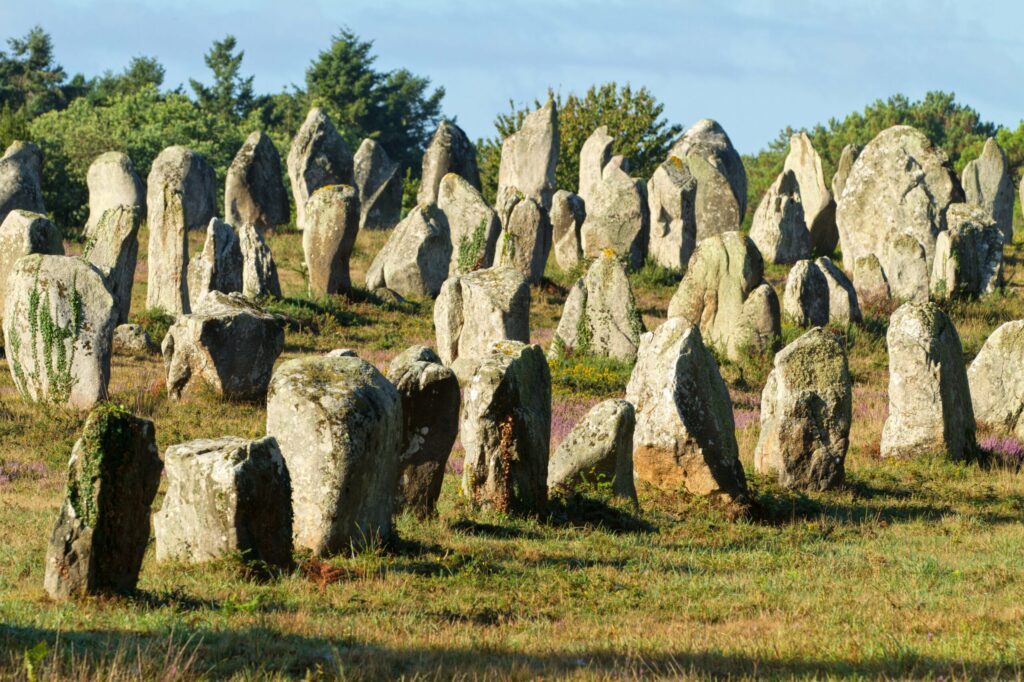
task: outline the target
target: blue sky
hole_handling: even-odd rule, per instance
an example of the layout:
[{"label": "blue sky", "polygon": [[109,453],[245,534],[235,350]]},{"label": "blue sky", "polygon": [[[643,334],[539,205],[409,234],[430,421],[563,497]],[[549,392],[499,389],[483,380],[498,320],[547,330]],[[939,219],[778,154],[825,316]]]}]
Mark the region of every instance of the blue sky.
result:
[{"label": "blue sky", "polygon": [[374,43],[381,68],[405,67],[446,88],[445,113],[456,117],[472,138],[493,135],[493,115],[508,108],[508,101],[528,102],[544,94],[548,84],[566,93],[609,80],[648,86],[665,105],[666,117],[685,126],[704,116],[719,119],[741,152],[758,151],[786,125],[806,126],[862,108],[866,103],[901,91],[915,99],[931,89],[951,90],[994,122],[1015,127],[1024,116],[1024,3],[895,0],[847,2],[832,0],[677,2],[550,0],[369,0],[272,2],[265,0],[0,0],[0,36],[21,35],[37,22],[53,35],[58,60],[70,71],[93,75],[107,69],[120,70],[133,55],[155,55],[166,66],[168,86],[184,82],[191,76],[208,77],[201,57],[213,40],[232,32],[246,52],[245,69],[255,75],[258,89],[269,92],[302,80],[308,63],[343,24]]}]

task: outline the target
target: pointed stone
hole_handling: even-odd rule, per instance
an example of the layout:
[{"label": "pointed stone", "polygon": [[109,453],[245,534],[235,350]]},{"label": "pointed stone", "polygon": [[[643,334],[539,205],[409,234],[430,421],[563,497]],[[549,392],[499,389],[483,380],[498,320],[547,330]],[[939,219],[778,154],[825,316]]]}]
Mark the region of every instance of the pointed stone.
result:
[{"label": "pointed stone", "polygon": [[308,113],[302,125],[292,141],[287,159],[287,168],[296,211],[296,225],[301,230],[306,229],[307,202],[318,189],[333,185],[354,185],[354,180],[352,152],[331,121],[320,108],[314,107]]},{"label": "pointed stone", "polygon": [[982,207],[991,215],[1002,235],[1004,243],[1008,244],[1013,242],[1013,214],[1014,194],[1012,180],[1007,156],[995,139],[990,137],[986,141],[980,157],[967,163],[962,173],[961,179],[967,202]]},{"label": "pointed stone", "polygon": [[811,254],[811,236],[807,226],[798,181],[792,170],[786,170],[777,177],[762,199],[754,215],[750,232],[750,236],[766,262],[778,264],[788,264],[809,258]]},{"label": "pointed stone", "polygon": [[673,147],[669,154],[685,162],[691,173],[697,180],[697,193],[695,211],[697,223],[697,243],[709,236],[739,229],[746,209],[747,186],[746,174],[741,158],[722,127],[715,120],[703,119],[692,126]]},{"label": "pointed stone", "polygon": [[466,135],[456,124],[444,119],[439,124],[423,157],[421,183],[417,195],[417,204],[439,203],[439,187],[442,180],[448,173],[453,173],[461,177],[473,187],[479,191],[481,187],[477,165],[475,148]]},{"label": "pointed stone", "polygon": [[608,134],[607,126],[601,126],[594,131],[583,144],[579,156],[579,182],[578,195],[584,201],[585,205],[589,204],[591,198],[596,188],[601,182],[604,169],[611,159],[613,138]]},{"label": "pointed stone", "polygon": [[360,202],[360,229],[381,230],[392,229],[399,221],[402,205],[402,189],[403,181],[398,163],[392,161],[384,148],[375,141],[367,138],[363,140],[354,157],[354,179]]},{"label": "pointed stone", "polygon": [[595,258],[604,250],[609,249],[625,260],[631,270],[636,270],[641,267],[646,256],[649,231],[649,217],[645,185],[627,174],[620,165],[609,163],[605,168],[600,182],[591,188],[592,195],[586,202],[586,218],[581,229],[581,239],[583,254],[586,258]]},{"label": "pointed stone", "polygon": [[835,221],[835,201],[826,186],[820,157],[813,147],[809,137],[804,131],[790,137],[790,150],[784,163],[784,171],[793,171],[798,185],[806,226],[809,233],[812,251],[816,254],[831,254],[838,244],[839,239]]},{"label": "pointed stone", "polygon": [[831,190],[833,198],[837,205],[840,198],[845,188],[846,182],[852,169],[854,163],[862,148],[858,145],[850,144],[846,144],[843,149],[832,180]]},{"label": "pointed stone", "polygon": [[213,218],[208,225],[203,251],[189,263],[188,287],[190,298],[190,309],[194,310],[202,298],[211,291],[218,291],[224,293],[241,292],[243,263],[239,239],[233,227],[220,219]]},{"label": "pointed stone", "polygon": [[258,299],[269,296],[278,298],[282,296],[276,264],[271,251],[269,247],[253,225],[245,225],[238,230],[239,246],[242,258],[242,294],[252,299]]},{"label": "pointed stone", "polygon": [[236,227],[251,225],[260,233],[289,222],[290,212],[287,194],[282,180],[280,155],[270,138],[261,131],[254,131],[247,138],[229,166],[225,183],[224,206],[225,221]]},{"label": "pointed stone", "polygon": [[551,198],[555,190],[555,172],[559,151],[558,112],[555,102],[549,99],[545,105],[525,117],[519,130],[505,139],[502,145],[501,158],[498,177],[498,196],[507,188],[514,188],[537,202],[546,209],[550,206]]}]

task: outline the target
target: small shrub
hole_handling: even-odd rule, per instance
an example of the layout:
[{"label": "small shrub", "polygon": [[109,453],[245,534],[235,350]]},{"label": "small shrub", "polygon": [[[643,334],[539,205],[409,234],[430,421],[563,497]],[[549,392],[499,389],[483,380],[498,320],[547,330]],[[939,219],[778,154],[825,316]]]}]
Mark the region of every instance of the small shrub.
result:
[{"label": "small shrub", "polygon": [[175,317],[160,307],[146,309],[134,316],[134,322],[139,325],[148,333],[150,337],[155,343],[160,344],[166,335],[170,327],[175,322]]}]

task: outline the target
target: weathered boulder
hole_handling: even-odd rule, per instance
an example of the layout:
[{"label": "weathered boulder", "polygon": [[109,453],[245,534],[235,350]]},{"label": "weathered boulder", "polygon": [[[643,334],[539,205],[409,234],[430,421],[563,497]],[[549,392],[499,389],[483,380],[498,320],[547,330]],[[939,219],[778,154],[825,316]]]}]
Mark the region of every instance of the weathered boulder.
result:
[{"label": "weathered boulder", "polygon": [[1011,433],[1018,437],[1024,437],[1024,375],[1019,368],[1024,367],[1024,319],[1001,324],[989,337],[970,366],[967,373],[974,416],[981,423],[1004,432]]},{"label": "weathered boulder", "polygon": [[394,290],[404,297],[436,297],[447,277],[452,258],[452,240],[447,222],[434,204],[416,207],[399,223],[372,262],[366,274],[366,287],[371,290],[384,287]]},{"label": "weathered boulder", "polygon": [[467,384],[461,419],[461,440],[465,453],[463,473],[463,491],[474,505],[514,514],[542,514],[547,504],[547,475],[550,441],[551,407],[551,379],[547,362],[540,347],[513,341],[501,341],[492,346]]},{"label": "weathered boulder", "polygon": [[449,173],[441,180],[437,194],[437,206],[446,221],[451,238],[452,254],[448,272],[449,277],[492,266],[495,249],[501,230],[501,225],[496,212],[490,207],[477,188],[460,175]]},{"label": "weathered boulder", "polygon": [[891,295],[888,282],[880,262],[875,254],[869,254],[855,260],[853,271],[853,284],[859,299],[871,303],[889,300]]},{"label": "weathered boulder", "polygon": [[431,349],[421,346],[414,346],[401,354],[390,363],[387,376],[402,397],[403,432],[396,497],[396,511],[407,509],[422,518],[436,514],[436,503],[441,491],[446,466],[458,432],[461,399],[459,383],[453,371],[441,364],[440,359]]},{"label": "weathered boulder", "polygon": [[749,237],[756,245],[765,261],[778,264],[790,264],[811,256],[811,237],[805,218],[800,191],[796,176],[793,171],[787,170],[781,173],[767,191],[754,214]]},{"label": "weathered boulder", "polygon": [[287,168],[296,211],[296,225],[301,230],[306,229],[307,202],[318,189],[333,185],[354,185],[353,156],[349,147],[325,113],[318,106],[310,109],[302,125],[292,141],[287,159]]},{"label": "weathered boulder", "polygon": [[102,274],[94,266],[77,257],[33,254],[19,259],[8,277],[3,322],[6,355],[16,388],[26,399],[86,410],[106,398],[109,378],[112,335],[116,320],[114,300],[108,290]]},{"label": "weathered boulder", "polygon": [[112,341],[112,353],[119,354],[141,356],[160,352],[159,344],[153,341],[147,331],[141,326],[137,324],[119,324],[114,330]]},{"label": "weathered boulder", "polygon": [[140,215],[145,209],[145,189],[129,156],[122,152],[112,151],[101,154],[89,166],[86,179],[89,196],[89,215],[85,229],[86,237],[91,237],[94,228],[106,211],[122,206],[139,209]]},{"label": "weathered boulder", "polygon": [[19,209],[41,214],[45,213],[41,184],[42,155],[37,146],[30,142],[14,141],[6,150],[0,160],[0,224],[12,210]]},{"label": "weathered boulder", "polygon": [[477,165],[475,148],[461,128],[446,119],[441,120],[424,155],[422,165],[421,183],[417,195],[418,204],[439,203],[439,187],[442,180],[448,173],[453,173],[461,177],[477,190],[481,187]]},{"label": "weathered boulder", "polygon": [[208,226],[203,250],[199,256],[190,260],[188,268],[188,289],[190,300],[190,309],[195,310],[200,300],[209,292],[216,291],[224,293],[242,292],[243,260],[239,238],[232,225],[213,217]]},{"label": "weathered boulder", "polygon": [[862,149],[859,145],[847,144],[843,149],[832,180],[831,190],[833,198],[837,205],[840,198],[843,192],[851,170],[856,159],[859,155]]},{"label": "weathered boulder", "polygon": [[494,263],[496,267],[504,266],[514,268],[523,274],[531,284],[539,283],[543,277],[548,255],[551,249],[552,229],[548,214],[544,207],[534,199],[523,194],[513,187],[505,187],[498,195],[496,209],[502,226],[502,230],[497,243]]},{"label": "weathered boulder", "polygon": [[260,233],[290,221],[290,211],[287,193],[282,180],[280,155],[270,138],[261,131],[255,131],[248,136],[229,167],[225,181],[224,208],[225,221],[238,228],[251,225]]},{"label": "weathered boulder", "polygon": [[1013,216],[1014,190],[1007,156],[994,138],[989,137],[986,141],[980,157],[967,163],[962,172],[961,180],[967,202],[979,206],[988,212],[993,219],[1002,236],[1003,243],[1013,243]]},{"label": "weathered boulder", "polygon": [[834,324],[845,325],[862,321],[862,315],[859,305],[858,296],[853,284],[843,271],[836,266],[826,255],[816,259],[815,264],[825,277],[829,293],[829,321]]},{"label": "weathered boulder", "polygon": [[307,270],[309,290],[315,296],[346,292],[350,289],[349,260],[357,237],[359,224],[359,210],[357,192],[349,185],[327,185],[315,190],[308,199],[304,214],[303,243],[304,259]]},{"label": "weathered boulder", "polygon": [[590,135],[581,148],[579,155],[579,181],[578,194],[585,204],[588,205],[597,186],[601,184],[604,170],[612,157],[612,150],[613,138],[608,133],[607,126],[601,126]]},{"label": "weathered boulder", "polygon": [[559,190],[553,195],[550,216],[552,228],[553,251],[558,267],[564,270],[570,270],[578,264],[582,256],[581,229],[586,217],[585,202],[577,195],[565,190]]},{"label": "weathered boulder", "polygon": [[728,136],[718,123],[710,119],[702,119],[692,126],[673,147],[669,155],[674,156],[685,162],[697,183],[695,211],[697,226],[697,243],[709,236],[739,229],[745,213],[747,194],[747,179],[742,160]]},{"label": "weathered boulder", "polygon": [[648,254],[653,261],[664,267],[682,270],[688,263],[696,244],[696,233],[697,227],[695,210],[697,183],[688,166],[676,157],[670,157],[654,171],[647,185],[647,193],[650,228]]},{"label": "weathered boulder", "polygon": [[596,258],[604,249],[609,249],[626,260],[631,269],[640,269],[646,256],[649,231],[649,217],[645,184],[631,177],[618,164],[610,163],[605,166],[600,182],[590,188],[590,195],[586,200],[586,217],[581,229],[581,242],[583,255],[588,258]]},{"label": "weathered boulder", "polygon": [[33,253],[53,255],[64,255],[63,241],[59,229],[43,215],[20,209],[15,209],[8,213],[6,218],[0,223],[0,302],[5,301],[7,294],[7,282],[17,260]]},{"label": "weathered boulder", "polygon": [[363,140],[354,157],[354,182],[359,195],[360,211],[360,229],[389,229],[395,226],[399,221],[402,205],[402,180],[399,165],[390,158],[385,149],[374,140],[368,138]]},{"label": "weathered boulder", "polygon": [[730,397],[712,353],[704,346],[700,330],[685,318],[672,316],[653,333],[643,335],[637,361],[628,384],[625,398],[636,408],[636,423],[633,441],[633,464],[635,477],[666,490],[686,489],[690,493],[724,498],[728,501],[742,501],[748,489],[739,459]]},{"label": "weathered boulder", "polygon": [[630,360],[635,358],[641,335],[646,331],[624,268],[615,255],[609,251],[600,255],[592,264],[585,275],[573,285],[565,302],[562,316],[552,341],[550,355],[557,358],[564,355],[601,356]]},{"label": "weathered boulder", "polygon": [[242,259],[242,293],[249,298],[257,299],[269,296],[280,298],[282,295],[276,265],[271,250],[254,226],[249,224],[238,229],[239,248]]},{"label": "weathered boulder", "polygon": [[828,324],[830,315],[830,292],[828,282],[824,274],[812,260],[800,260],[792,267],[787,276],[782,305],[782,312],[793,324],[803,327],[818,327]]},{"label": "weathered boulder", "polygon": [[556,103],[550,98],[544,106],[526,116],[517,132],[503,140],[498,178],[498,196],[507,188],[514,188],[546,209],[550,207],[551,198],[555,190],[555,172],[559,151],[558,113]]},{"label": "weathered boulder", "polygon": [[83,256],[103,273],[115,302],[118,324],[128,321],[138,253],[138,233],[142,219],[142,211],[139,206],[127,205],[119,205],[105,211],[92,226],[91,233],[83,250]]},{"label": "weathered boulder", "polygon": [[582,483],[611,483],[614,496],[637,502],[637,497],[633,477],[632,447],[635,424],[635,411],[633,405],[622,399],[610,399],[597,404],[579,421],[556,449],[549,462],[547,484],[550,491],[570,489]]},{"label": "weathered boulder", "polygon": [[[217,203],[216,175],[213,168],[204,156],[183,146],[171,146],[163,150],[153,162],[147,181],[147,209],[153,211],[153,194],[163,194],[169,191],[180,193],[186,229],[203,229],[216,214]],[[150,220],[150,224],[163,222]],[[157,201],[158,206],[163,202]]]},{"label": "weathered boulder", "polygon": [[68,480],[65,497],[46,552],[44,587],[51,598],[60,599],[87,594],[128,593],[135,590],[150,531],[150,509],[159,485],[162,464],[157,451],[154,426],[151,421],[134,417],[122,408],[114,405],[102,405],[91,413],[85,424],[82,435],[74,446],[68,467]]},{"label": "weathered boulder", "polygon": [[812,251],[817,254],[828,254],[833,252],[839,241],[838,233],[835,222],[835,209],[836,205],[831,192],[827,189],[820,157],[805,132],[801,132],[790,137],[790,150],[785,160],[783,172],[792,171],[795,175],[798,186],[806,227],[809,233]]},{"label": "weathered boulder", "polygon": [[258,562],[274,567],[289,568],[292,564],[292,531],[291,486],[288,471],[275,439],[271,437],[249,440],[232,436],[197,440],[170,446],[164,451],[164,463],[168,484],[161,509],[153,517],[157,560],[197,563],[232,555],[240,555],[243,561]]},{"label": "weathered boulder", "polygon": [[276,438],[291,477],[294,543],[320,557],[378,544],[390,536],[403,433],[402,399],[393,385],[371,365],[357,357],[304,357],[283,362],[274,373],[267,398],[267,434]]},{"label": "weathered boulder", "polygon": [[211,291],[199,301],[191,314],[179,316],[162,341],[162,353],[168,373],[167,388],[170,396],[176,399],[204,384],[222,398],[240,400],[261,399],[266,393],[275,361],[283,349],[284,333],[279,320],[239,293],[226,294],[218,291]]},{"label": "weathered boulder", "polygon": [[930,283],[931,295],[937,298],[976,297],[992,293],[1001,282],[1004,233],[987,209],[971,204],[952,204],[947,212],[948,229],[940,233],[937,239]]},{"label": "weathered boulder", "polygon": [[889,362],[889,415],[882,431],[881,450],[882,457],[907,457],[931,454],[941,454],[953,460],[971,459],[975,453],[975,421],[961,343],[952,321],[935,304],[910,302],[899,307],[890,318],[887,339]]},{"label": "weathered boulder", "polygon": [[733,361],[751,353],[762,353],[772,350],[780,337],[780,314],[778,297],[763,276],[763,261],[757,248],[751,240],[736,231],[710,237],[699,243],[691,259],[685,276],[669,304],[668,317],[682,316],[699,325],[704,339]]},{"label": "weathered boulder", "polygon": [[916,237],[908,232],[901,232],[890,236],[892,237],[885,245],[881,260],[891,296],[898,301],[915,301],[920,302],[928,300],[931,269],[925,247]]},{"label": "weathered boulder", "polygon": [[839,487],[844,481],[844,462],[848,446],[852,414],[852,383],[845,350],[835,336],[820,328],[813,328],[777,353],[762,394],[759,438],[754,455],[755,468],[758,472],[777,476],[779,483],[785,487],[821,491]]}]

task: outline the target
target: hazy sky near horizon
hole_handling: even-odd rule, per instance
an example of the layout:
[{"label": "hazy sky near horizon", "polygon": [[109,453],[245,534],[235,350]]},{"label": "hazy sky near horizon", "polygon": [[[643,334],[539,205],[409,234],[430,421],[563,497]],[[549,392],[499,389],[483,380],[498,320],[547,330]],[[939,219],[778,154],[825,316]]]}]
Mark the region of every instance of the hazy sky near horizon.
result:
[{"label": "hazy sky near horizon", "polygon": [[380,69],[405,67],[445,87],[444,109],[474,138],[494,135],[494,114],[507,111],[509,99],[523,104],[544,95],[549,85],[565,94],[608,80],[648,87],[665,105],[665,117],[686,127],[703,116],[720,120],[741,152],[757,152],[788,124],[798,129],[861,109],[869,102],[901,92],[915,99],[933,88],[956,92],[958,99],[977,108],[985,119],[1014,128],[1024,116],[1024,90],[1020,86],[1024,63],[1024,3],[1012,0],[968,3],[951,0],[877,0],[697,1],[471,0],[135,0],[0,0],[0,37],[21,36],[36,23],[52,34],[57,58],[67,71],[92,76],[107,70],[120,71],[134,55],[156,56],[167,68],[166,86],[173,87],[191,78],[210,79],[202,58],[212,41],[234,33],[245,52],[244,71],[253,74],[258,91],[267,92],[303,82],[307,65],[343,25],[374,43]]}]

